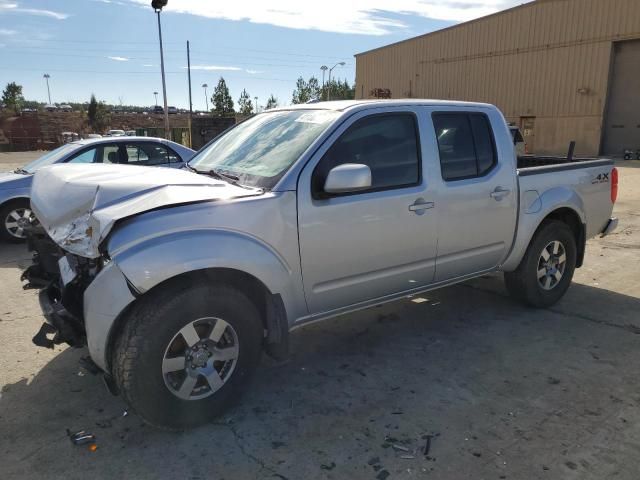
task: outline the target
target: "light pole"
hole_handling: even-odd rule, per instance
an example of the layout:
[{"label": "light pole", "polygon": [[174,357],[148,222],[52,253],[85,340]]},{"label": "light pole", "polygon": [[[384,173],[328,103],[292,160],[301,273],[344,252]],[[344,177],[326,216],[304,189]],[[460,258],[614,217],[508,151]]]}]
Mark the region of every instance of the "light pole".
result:
[{"label": "light pole", "polygon": [[255,101],[255,105],[256,115],[258,112],[258,97],[256,97],[258,96],[254,97]]},{"label": "light pole", "polygon": [[208,92],[207,94],[208,83],[207,85],[206,83],[201,86],[204,88],[205,96],[206,108],[206,112],[209,112],[208,101]]},{"label": "light pole", "polygon": [[164,104],[164,118],[165,138],[170,140],[170,133],[166,87],[164,64],[162,35],[160,15],[162,8],[166,6],[169,0],[152,0],[151,5],[157,15],[160,48],[161,70]]},{"label": "light pole", "polygon": [[158,92],[156,91],[152,92],[154,93],[155,99],[155,105],[157,108],[158,104],[158,98],[157,100]]},{"label": "light pole", "polygon": [[322,72],[322,89],[323,95],[325,95],[326,97],[325,90],[325,73],[328,69],[329,68],[325,65],[322,65],[320,68]]},{"label": "light pole", "polygon": [[48,98],[49,104],[51,104],[51,97],[50,92],[49,81],[50,75],[47,73],[46,72],[43,76],[43,78],[45,78],[47,86]]},{"label": "light pole", "polygon": [[329,69],[328,79],[328,83],[327,100],[330,100],[331,88],[331,74],[333,70],[334,69],[338,66],[344,66],[346,62],[339,62]]}]

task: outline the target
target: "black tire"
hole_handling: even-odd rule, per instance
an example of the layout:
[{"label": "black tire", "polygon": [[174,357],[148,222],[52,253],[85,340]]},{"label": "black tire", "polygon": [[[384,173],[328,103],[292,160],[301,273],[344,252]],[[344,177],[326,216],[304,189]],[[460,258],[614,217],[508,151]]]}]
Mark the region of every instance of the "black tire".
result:
[{"label": "black tire", "polygon": [[11,243],[23,243],[27,238],[18,238],[7,229],[6,222],[10,213],[18,209],[25,209],[30,210],[30,204],[28,199],[16,199],[8,202],[1,206],[0,207],[0,241]]},{"label": "black tire", "polygon": [[[534,235],[524,256],[516,270],[512,272],[505,272],[504,277],[507,290],[512,297],[530,306],[541,308],[549,307],[559,301],[569,288],[575,269],[577,253],[576,240],[573,232],[567,224],[556,220],[550,220],[543,223]],[[560,242],[566,254],[566,264],[560,280],[551,289],[546,290],[538,279],[538,272],[539,262],[544,249],[552,242]]]},{"label": "black tire", "polygon": [[[255,306],[245,294],[229,286],[207,283],[201,278],[182,277],[179,282],[174,281],[153,291],[141,298],[124,319],[124,327],[115,343],[112,356],[112,371],[116,384],[128,405],[148,423],[154,426],[174,430],[183,429],[205,424],[221,414],[233,402],[237,400],[248,379],[259,364],[262,349],[263,329],[260,315]],[[162,368],[167,348],[180,330],[194,320],[202,317],[214,317],[223,319],[232,326],[238,342],[238,356],[229,377],[219,389],[205,398],[185,400],[177,397],[167,386]]]}]

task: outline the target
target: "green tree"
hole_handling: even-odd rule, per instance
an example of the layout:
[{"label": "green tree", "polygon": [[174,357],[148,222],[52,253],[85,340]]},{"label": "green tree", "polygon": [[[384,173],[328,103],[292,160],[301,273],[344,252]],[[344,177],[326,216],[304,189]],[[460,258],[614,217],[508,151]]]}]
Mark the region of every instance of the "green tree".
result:
[{"label": "green tree", "polygon": [[325,88],[322,94],[322,101],[326,100],[330,91],[330,100],[349,100],[355,98],[355,82],[352,87],[347,80],[342,81],[333,79],[329,82],[325,83]]},{"label": "green tree", "polygon": [[95,123],[97,111],[98,109],[98,103],[96,99],[94,94],[92,94],[90,100],[87,113],[88,117],[88,122],[91,127]]},{"label": "green tree", "polygon": [[93,129],[94,132],[100,132],[105,130],[109,126],[111,119],[108,108],[104,102],[98,102],[92,93],[87,113],[89,126]]},{"label": "green tree", "polygon": [[272,94],[271,94],[267,101],[265,108],[266,109],[268,110],[269,109],[278,107],[278,99]]},{"label": "green tree", "polygon": [[16,114],[20,114],[22,103],[24,100],[22,93],[22,86],[15,83],[16,82],[8,83],[2,94],[2,103],[9,109],[13,109]]},{"label": "green tree", "polygon": [[309,97],[309,100],[320,100],[321,94],[321,87],[317,78],[313,76],[308,79],[307,85]]},{"label": "green tree", "polygon": [[234,113],[234,103],[230,95],[229,90],[223,77],[220,77],[219,81],[214,90],[211,100],[213,107],[213,111],[220,116],[227,116]]},{"label": "green tree", "polygon": [[317,78],[312,76],[306,81],[301,77],[299,77],[296,83],[296,88],[293,92],[292,99],[292,104],[302,104],[314,100],[319,100],[321,95],[321,89]]},{"label": "green tree", "polygon": [[305,103],[309,100],[308,93],[308,87],[307,82],[302,78],[304,77],[299,77],[296,83],[296,87],[292,95],[292,104],[298,104]]},{"label": "green tree", "polygon": [[254,107],[253,103],[246,89],[243,90],[238,100],[238,105],[239,113],[243,115],[252,115]]}]

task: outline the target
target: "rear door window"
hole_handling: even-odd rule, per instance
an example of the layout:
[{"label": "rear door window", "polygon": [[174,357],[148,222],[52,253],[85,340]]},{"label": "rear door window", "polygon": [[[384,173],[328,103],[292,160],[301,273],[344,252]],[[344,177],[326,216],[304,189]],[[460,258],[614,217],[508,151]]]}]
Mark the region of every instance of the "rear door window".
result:
[{"label": "rear door window", "polygon": [[497,162],[494,140],[490,124],[486,115],[478,113],[459,113],[434,113],[432,117],[439,150],[442,178],[447,181],[452,181],[483,176],[491,170]]}]

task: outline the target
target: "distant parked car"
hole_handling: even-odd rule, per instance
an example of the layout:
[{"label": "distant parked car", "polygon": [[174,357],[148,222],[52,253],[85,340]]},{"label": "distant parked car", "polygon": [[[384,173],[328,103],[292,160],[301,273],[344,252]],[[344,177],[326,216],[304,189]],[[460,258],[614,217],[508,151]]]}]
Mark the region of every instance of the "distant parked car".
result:
[{"label": "distant parked car", "polygon": [[37,170],[45,166],[60,163],[109,163],[180,168],[192,157],[195,151],[176,143],[163,139],[148,137],[130,137],[106,138],[80,140],[65,144],[11,173],[0,173],[0,239],[14,242],[24,240],[24,229],[34,217],[30,207],[30,192],[33,175]]},{"label": "distant parked car", "polygon": [[102,135],[93,133],[94,134],[87,134],[85,137],[86,139],[90,139],[103,138]]},{"label": "distant parked car", "polygon": [[153,113],[158,114],[163,114],[164,112],[164,108],[161,106],[155,106],[153,110]]},{"label": "distant parked car", "polygon": [[134,136],[136,135],[136,131],[134,130],[128,130],[125,132],[125,136]]},{"label": "distant parked car", "polygon": [[49,112],[54,112],[58,110],[58,108],[56,105],[50,104],[48,104],[44,106],[45,110]]},{"label": "distant parked car", "polygon": [[68,112],[72,112],[73,110],[71,106],[67,104],[63,104],[58,107],[59,111]]},{"label": "distant parked car", "polygon": [[62,132],[61,134],[63,142],[64,143],[68,143],[79,140],[79,136],[78,133],[74,132]]},{"label": "distant parked car", "polygon": [[125,131],[120,129],[112,129],[107,132],[106,136],[116,137],[121,136],[125,136]]},{"label": "distant parked car", "polygon": [[174,106],[168,106],[168,114],[178,114],[178,109]]}]

